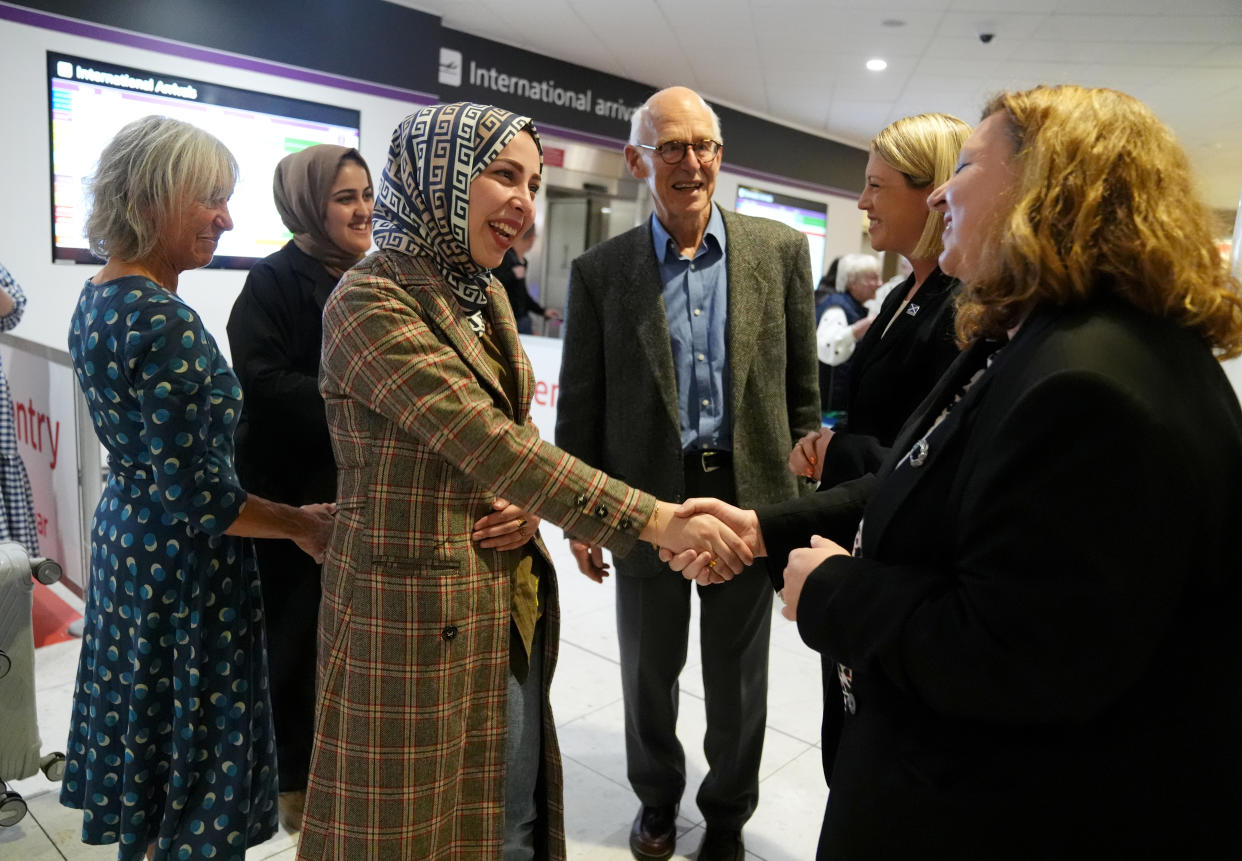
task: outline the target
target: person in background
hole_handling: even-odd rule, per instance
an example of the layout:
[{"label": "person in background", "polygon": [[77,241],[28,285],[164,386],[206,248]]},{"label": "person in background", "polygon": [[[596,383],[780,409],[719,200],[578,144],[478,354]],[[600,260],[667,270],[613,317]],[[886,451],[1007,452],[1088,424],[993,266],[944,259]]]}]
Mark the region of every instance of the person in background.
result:
[{"label": "person in background", "polygon": [[818,361],[831,369],[827,381],[827,393],[823,387],[825,380],[821,374],[821,402],[827,404],[825,411],[837,413],[845,419],[848,402],[850,366],[856,344],[868,330],[879,307],[875,300],[880,283],[879,260],[871,254],[847,254],[838,259],[835,293],[825,301],[823,313],[819,318],[816,336]]},{"label": "person in background", "polygon": [[[750,504],[796,496],[800,482],[785,469],[786,454],[795,439],[820,424],[809,253],[805,236],[775,221],[726,212],[712,201],[723,155],[719,119],[698,93],[680,86],[657,92],[634,113],[625,157],[632,176],[648,183],[655,211],[647,222],[582,254],[572,264],[556,430],[556,443],[585,461],[663,498],[710,495]],[[686,661],[693,589],[668,571],[652,550],[641,548],[618,564],[616,607],[625,711],[627,771],[639,804],[630,832],[630,851],[639,859],[668,859],[675,851],[677,813],[687,780],[684,752],[676,734],[680,676]],[[758,773],[765,730],[772,591],[757,570],[713,590],[700,591],[700,632],[707,726],[703,743],[709,769],[695,797],[707,825],[697,857],[707,861],[744,857],[743,828],[759,803]],[[570,544],[583,574],[598,581],[606,575],[600,547],[579,538]]]},{"label": "person in background", "polygon": [[890,251],[904,256],[911,264],[912,274],[886,296],[880,309],[853,351],[845,408],[848,418],[830,429],[818,429],[800,439],[790,454],[789,467],[795,474],[816,480],[825,488],[875,471],[903,422],[957,355],[953,334],[955,281],[937,266],[943,223],[941,214],[927,210],[926,195],[950,176],[959,150],[971,128],[958,118],[943,114],[924,114],[901,119],[887,126],[873,139],[865,172],[865,185],[857,206],[868,214],[871,245],[877,252]]},{"label": "person in background", "polygon": [[[17,446],[17,436],[8,380],[0,364],[0,541],[13,541],[21,544],[30,556],[39,556],[37,528],[32,491],[28,473]],[[0,264],[0,331],[9,331],[20,323],[26,304],[26,297],[20,285],[4,266]]]},{"label": "person in background", "polygon": [[815,310],[815,319],[817,324],[828,307],[831,299],[836,295],[836,274],[841,259],[841,255],[833,259],[817,284],[814,294]]},{"label": "person in background", "polygon": [[[343,272],[363,257],[371,245],[373,190],[369,169],[356,149],[324,144],[311,146],[280,160],[272,183],[276,208],[293,238],[281,249],[253,266],[233,307],[227,326],[232,359],[246,398],[236,436],[236,469],[244,486],[273,500],[295,506],[336,497],[336,473],[322,398],[318,390],[323,306]],[[300,830],[314,724],[316,647],[321,566],[286,540],[255,540],[263,593],[280,788],[280,820],[288,831]]]},{"label": "person in background", "polygon": [[506,252],[501,264],[492,272],[505,290],[516,320],[519,334],[532,334],[531,314],[536,314],[547,320],[559,321],[563,318],[559,311],[543,307],[531,296],[527,282],[528,263],[527,256],[533,246],[536,235],[536,229],[533,227],[517,239]]},{"label": "person in background", "polygon": [[[967,348],[903,428],[870,499],[853,551],[821,537],[796,550],[822,522],[814,513],[763,511],[746,517],[775,561],[788,552],[783,595],[804,642],[840,665],[846,713],[819,850],[819,858],[1206,859],[1242,857],[1237,817],[1242,798],[1242,555],[1242,410],[1218,360],[1242,354],[1242,285],[1229,275],[1214,244],[1210,214],[1198,199],[1186,153],[1145,105],[1118,91],[1059,85],[997,95],[961,151],[957,172],[928,199],[945,218],[943,269],[963,282],[956,327]],[[836,493],[815,494],[821,511]]]},{"label": "person in background", "polygon": [[86,227],[90,249],[108,262],[84,285],[67,338],[73,367],[108,463],[108,477],[92,522],[85,622],[61,794],[62,804],[83,810],[83,842],[118,845],[118,861],[203,857],[243,861],[247,846],[261,842],[277,831],[277,777],[264,639],[262,598],[251,537],[291,539],[312,558],[321,559],[332,524],[332,505],[288,506],[247,493],[236,476],[232,441],[242,405],[240,385],[198,315],[177,294],[179,275],[210,263],[222,234],[233,226],[227,203],[238,173],[235,159],[219,140],[188,123],[153,115],[125,125],[104,148],[89,186],[90,206]]},{"label": "person in background", "polygon": [[559,608],[555,575],[537,530],[544,516],[578,537],[626,552],[641,538],[667,547],[708,549],[716,570],[738,571],[750,561],[744,544],[710,517],[686,522],[668,515],[673,506],[615,480],[542,441],[529,417],[534,377],[500,286],[491,274],[513,242],[532,225],[543,164],[532,120],[492,106],[457,103],[427,107],[406,118],[394,132],[374,208],[376,252],[348,271],[325,305],[321,384],[338,471],[338,518],[324,567],[319,650],[319,699],[299,858],[327,861],[354,857],[414,861],[435,858],[564,859],[562,770],[548,694],[559,643]]}]

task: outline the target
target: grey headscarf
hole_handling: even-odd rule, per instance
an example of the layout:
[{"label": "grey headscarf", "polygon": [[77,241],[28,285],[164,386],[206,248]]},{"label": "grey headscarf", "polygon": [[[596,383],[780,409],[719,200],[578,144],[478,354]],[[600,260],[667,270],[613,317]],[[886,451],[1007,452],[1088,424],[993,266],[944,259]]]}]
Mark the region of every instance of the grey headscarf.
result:
[{"label": "grey headscarf", "polygon": [[324,229],[324,219],[329,195],[342,161],[347,158],[357,161],[366,170],[369,185],[371,181],[369,169],[357,149],[329,144],[322,144],[308,147],[283,158],[277,165],[273,182],[273,192],[277,209],[285,225],[294,235],[294,242],[303,252],[322,263],[329,272],[338,277],[360,259],[361,255],[343,249],[332,240]]}]

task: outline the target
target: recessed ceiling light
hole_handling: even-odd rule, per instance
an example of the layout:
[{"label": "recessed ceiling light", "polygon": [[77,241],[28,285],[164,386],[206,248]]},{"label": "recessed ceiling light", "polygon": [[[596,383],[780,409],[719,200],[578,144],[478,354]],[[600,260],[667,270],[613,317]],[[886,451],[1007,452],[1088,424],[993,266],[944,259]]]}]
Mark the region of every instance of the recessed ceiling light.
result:
[{"label": "recessed ceiling light", "polygon": [[888,64],[885,60],[878,58],[874,58],[866,61],[866,68],[871,71],[877,72],[885,70]]}]

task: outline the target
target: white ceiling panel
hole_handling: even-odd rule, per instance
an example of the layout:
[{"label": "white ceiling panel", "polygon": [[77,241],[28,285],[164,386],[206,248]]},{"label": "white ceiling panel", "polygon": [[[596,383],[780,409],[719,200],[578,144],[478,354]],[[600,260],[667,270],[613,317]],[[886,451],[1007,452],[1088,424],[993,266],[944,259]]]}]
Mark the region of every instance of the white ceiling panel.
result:
[{"label": "white ceiling panel", "polygon": [[1131,17],[1123,15],[1099,15],[1053,14],[1044,19],[1030,38],[1052,41],[1062,40],[1084,42],[1124,42],[1143,41],[1136,34],[1142,23],[1150,18]]},{"label": "white ceiling panel", "polygon": [[[1062,0],[952,0],[950,7],[954,12],[1027,13],[1051,12],[1057,10],[1062,4]],[[1117,0],[1111,0],[1114,4]]]},{"label": "white ceiling panel", "polygon": [[1179,16],[1205,16],[1238,14],[1238,0],[1179,0],[1175,4],[1165,0],[1058,0],[1059,7],[1062,11],[1084,14],[1123,14],[1135,16],[1154,15],[1167,15],[1174,6]]},{"label": "white ceiling panel", "polygon": [[1242,38],[1242,2],[1239,2],[1239,13],[1232,16],[1200,17],[1176,15],[1135,19],[1136,23],[1134,34],[1138,40],[1154,42],[1197,42],[1215,45],[1239,42]]},{"label": "white ceiling panel", "polygon": [[1051,16],[1046,14],[1008,13],[994,14],[953,11],[945,14],[940,23],[936,38],[968,38],[977,40],[981,32],[993,33],[996,41],[1018,42],[1031,38]]}]

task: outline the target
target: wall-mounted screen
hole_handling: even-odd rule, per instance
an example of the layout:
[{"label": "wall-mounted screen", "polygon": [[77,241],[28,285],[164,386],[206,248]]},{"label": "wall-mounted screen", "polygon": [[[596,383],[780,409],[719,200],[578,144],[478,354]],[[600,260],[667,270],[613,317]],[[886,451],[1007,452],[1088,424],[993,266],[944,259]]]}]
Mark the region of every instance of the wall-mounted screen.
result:
[{"label": "wall-mounted screen", "polygon": [[291,236],[279,218],[272,199],[272,177],[277,162],[287,154],[320,142],[359,147],[360,111],[229,87],[124,66],[47,52],[51,154],[53,260],[96,264],[100,261],[89,253],[84,235],[86,208],[83,181],[94,171],[101,150],[124,124],[154,113],[193,123],[216,136],[229,148],[239,163],[239,179],[229,204],[235,228],[222,236],[211,267],[244,269],[281,247]]},{"label": "wall-mounted screen", "polygon": [[769,218],[784,223],[805,234],[808,238],[812,273],[812,286],[817,285],[822,274],[826,243],[827,204],[745,186],[738,186],[734,209],[739,213]]}]

